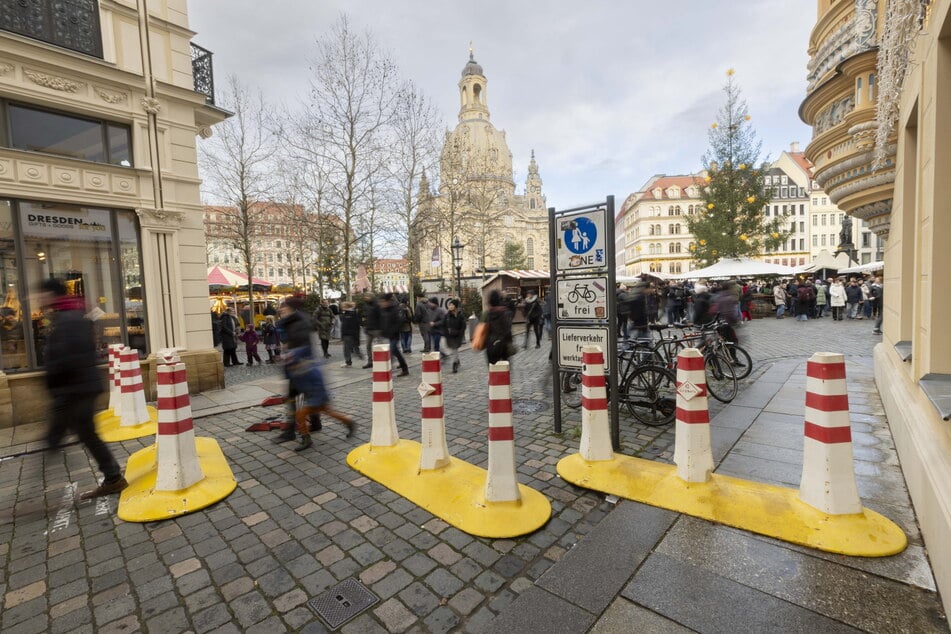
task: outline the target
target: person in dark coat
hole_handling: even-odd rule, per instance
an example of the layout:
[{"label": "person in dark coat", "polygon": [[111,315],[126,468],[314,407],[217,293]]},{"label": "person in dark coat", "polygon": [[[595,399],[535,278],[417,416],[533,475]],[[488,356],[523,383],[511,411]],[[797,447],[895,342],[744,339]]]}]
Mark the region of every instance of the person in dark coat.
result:
[{"label": "person in dark coat", "polygon": [[245,344],[245,348],[248,368],[252,366],[255,359],[259,365],[263,363],[257,349],[260,337],[252,325],[248,324],[245,331],[239,335],[239,339]]},{"label": "person in dark coat", "polygon": [[362,360],[363,358],[359,347],[360,329],[360,316],[356,311],[354,302],[345,301],[342,305],[342,309],[340,315],[340,327],[343,346],[344,361],[340,367],[350,367],[352,363],[352,356],[355,355]]},{"label": "person in dark coat", "polygon": [[693,324],[701,327],[713,320],[715,316],[710,314],[712,297],[710,294],[706,285],[696,284],[694,288],[693,305]]},{"label": "person in dark coat", "polygon": [[443,331],[449,353],[447,356],[453,358],[452,369],[452,373],[457,373],[461,364],[460,361],[458,351],[463,342],[466,325],[466,318],[462,315],[458,299],[451,299],[448,304],[448,310],[443,320]]},{"label": "person in dark coat", "polygon": [[46,385],[52,397],[52,405],[46,439],[49,450],[58,449],[66,432],[73,431],[95,460],[104,478],[97,488],[80,495],[83,500],[120,492],[128,486],[117,461],[107,446],[96,433],[94,419],[95,398],[106,389],[97,362],[93,324],[84,316],[85,304],[82,297],[67,296],[67,290],[62,280],[48,279],[41,286],[41,304],[52,311],[45,349]]},{"label": "person in dark coat", "polygon": [[238,343],[238,321],[234,314],[234,309],[230,308],[221,316],[220,325],[220,332],[223,355],[223,365],[226,367],[237,366],[241,365],[236,352]]},{"label": "person in dark coat", "polygon": [[632,291],[628,295],[627,301],[629,324],[634,331],[634,338],[645,338],[649,337],[649,332],[648,328],[649,320],[649,307],[647,294],[649,289],[646,281],[639,281],[634,284]]},{"label": "person in dark coat", "polygon": [[314,325],[321,343],[322,352],[324,358],[330,358],[329,348],[332,326],[333,328],[334,316],[327,299],[323,299],[313,314]]},{"label": "person in dark coat", "polygon": [[265,346],[268,357],[267,364],[273,364],[280,356],[279,352],[280,338],[275,323],[275,317],[272,315],[266,315],[265,320],[262,324],[261,333],[261,339]]},{"label": "person in dark coat", "polygon": [[524,314],[526,319],[526,327],[523,348],[528,349],[532,332],[534,332],[536,341],[535,348],[540,348],[541,336],[543,328],[543,311],[535,291],[531,288],[527,293],[522,305]]},{"label": "person in dark coat", "polygon": [[362,368],[367,369],[372,368],[372,349],[376,338],[381,337],[379,306],[374,296],[368,293],[365,297],[365,301],[363,306],[362,319],[367,339],[366,346],[366,363]]},{"label": "person in dark coat", "polygon": [[379,327],[382,337],[388,340],[390,349],[391,357],[396,359],[401,371],[397,376],[402,377],[409,375],[408,366],[400,350],[400,334],[403,323],[403,311],[395,304],[393,293],[385,293],[378,301]]},{"label": "person in dark coat", "polygon": [[482,321],[488,324],[488,330],[485,349],[487,362],[490,364],[509,359],[514,348],[512,333],[512,310],[504,303],[501,293],[497,290],[492,290],[489,295],[489,309],[483,313]]},{"label": "person in dark coat", "polygon": [[[442,323],[446,313],[445,309],[439,306],[439,300],[435,297],[431,297],[428,304],[430,321],[429,324],[430,329],[429,331],[431,343],[431,350],[435,352],[440,352],[440,344],[443,334],[442,327]],[[446,355],[441,353],[441,357]]]},{"label": "person in dark coat", "polygon": [[423,353],[427,353],[431,351],[430,323],[432,317],[429,306],[428,299],[420,297],[414,310],[414,321],[418,326],[423,343]]},{"label": "person in dark coat", "polygon": [[215,311],[211,311],[211,325],[213,341],[213,347],[217,347],[221,344],[220,317]]}]

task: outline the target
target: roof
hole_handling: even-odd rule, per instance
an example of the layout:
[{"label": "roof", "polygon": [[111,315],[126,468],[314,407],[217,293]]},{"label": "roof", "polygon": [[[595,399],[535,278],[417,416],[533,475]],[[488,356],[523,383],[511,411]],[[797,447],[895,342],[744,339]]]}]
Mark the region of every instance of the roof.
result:
[{"label": "roof", "polygon": [[803,169],[811,180],[813,177],[813,165],[805,156],[804,152],[787,152],[792,159]]},{"label": "roof", "polygon": [[[662,176],[652,180],[645,189],[637,193],[637,201],[646,200],[679,200],[679,198],[674,199],[667,197],[667,189],[674,186],[679,187],[682,191],[692,185],[700,187],[704,184],[702,177],[698,175],[690,175]],[[661,198],[654,197],[653,190],[661,188]]]},{"label": "roof", "polygon": [[489,277],[482,284],[482,288],[488,284],[501,276],[522,280],[535,280],[550,279],[550,272],[539,270],[501,270]]}]

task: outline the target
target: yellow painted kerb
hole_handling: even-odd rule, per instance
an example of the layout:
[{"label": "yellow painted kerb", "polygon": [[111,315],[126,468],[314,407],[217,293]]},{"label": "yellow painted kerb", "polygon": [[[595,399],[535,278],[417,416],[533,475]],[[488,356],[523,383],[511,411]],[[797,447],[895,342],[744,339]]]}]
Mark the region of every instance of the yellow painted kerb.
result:
[{"label": "yellow painted kerb", "polygon": [[176,517],[205,508],[227,497],[238,485],[217,441],[211,438],[201,437],[195,439],[198,459],[205,478],[188,488],[177,491],[154,491],[157,473],[156,445],[145,448],[131,455],[128,459],[125,476],[130,485],[121,493],[117,513],[120,519],[132,522],[156,521]]},{"label": "yellow painted kerb", "polygon": [[715,474],[705,483],[688,483],[677,476],[676,466],[616,454],[613,460],[588,462],[577,453],[560,460],[556,469],[563,479],[579,486],[708,520],[793,543],[829,552],[853,556],[876,557],[892,555],[903,551],[907,544],[906,536],[894,522],[871,510],[849,515],[828,515],[800,501],[797,490]]},{"label": "yellow painted kerb", "polygon": [[490,538],[507,538],[531,533],[544,525],[551,516],[551,505],[546,497],[532,488],[519,484],[520,502],[486,502],[484,492],[487,471],[455,458],[450,458],[450,464],[440,469],[419,471],[421,447],[419,443],[403,439],[391,447],[376,447],[366,444],[352,450],[346,460],[352,468],[385,486],[453,526],[471,535]]},{"label": "yellow painted kerb", "polygon": [[157,425],[158,413],[155,407],[146,406],[151,421],[138,425],[122,427],[120,417],[115,416],[111,408],[105,410],[96,414],[94,419],[98,436],[105,442],[118,442],[157,434]]}]

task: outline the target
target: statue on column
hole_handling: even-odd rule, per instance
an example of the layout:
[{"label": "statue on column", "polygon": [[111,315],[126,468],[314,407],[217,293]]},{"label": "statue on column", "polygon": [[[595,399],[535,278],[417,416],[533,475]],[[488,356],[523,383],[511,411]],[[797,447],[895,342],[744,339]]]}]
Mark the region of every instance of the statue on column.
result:
[{"label": "statue on column", "polygon": [[841,225],[839,249],[842,250],[848,250],[852,245],[852,222],[850,216],[845,215]]}]

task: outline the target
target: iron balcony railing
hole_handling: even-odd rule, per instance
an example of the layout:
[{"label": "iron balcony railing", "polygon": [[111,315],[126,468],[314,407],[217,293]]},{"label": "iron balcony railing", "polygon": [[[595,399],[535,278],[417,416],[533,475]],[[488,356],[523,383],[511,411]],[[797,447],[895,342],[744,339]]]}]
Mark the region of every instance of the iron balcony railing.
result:
[{"label": "iron balcony railing", "polygon": [[99,58],[103,57],[98,0],[0,0],[0,29]]},{"label": "iron balcony railing", "polygon": [[215,102],[214,81],[212,59],[213,52],[191,43],[191,52],[194,87],[195,91],[206,96],[206,103],[214,106]]}]

